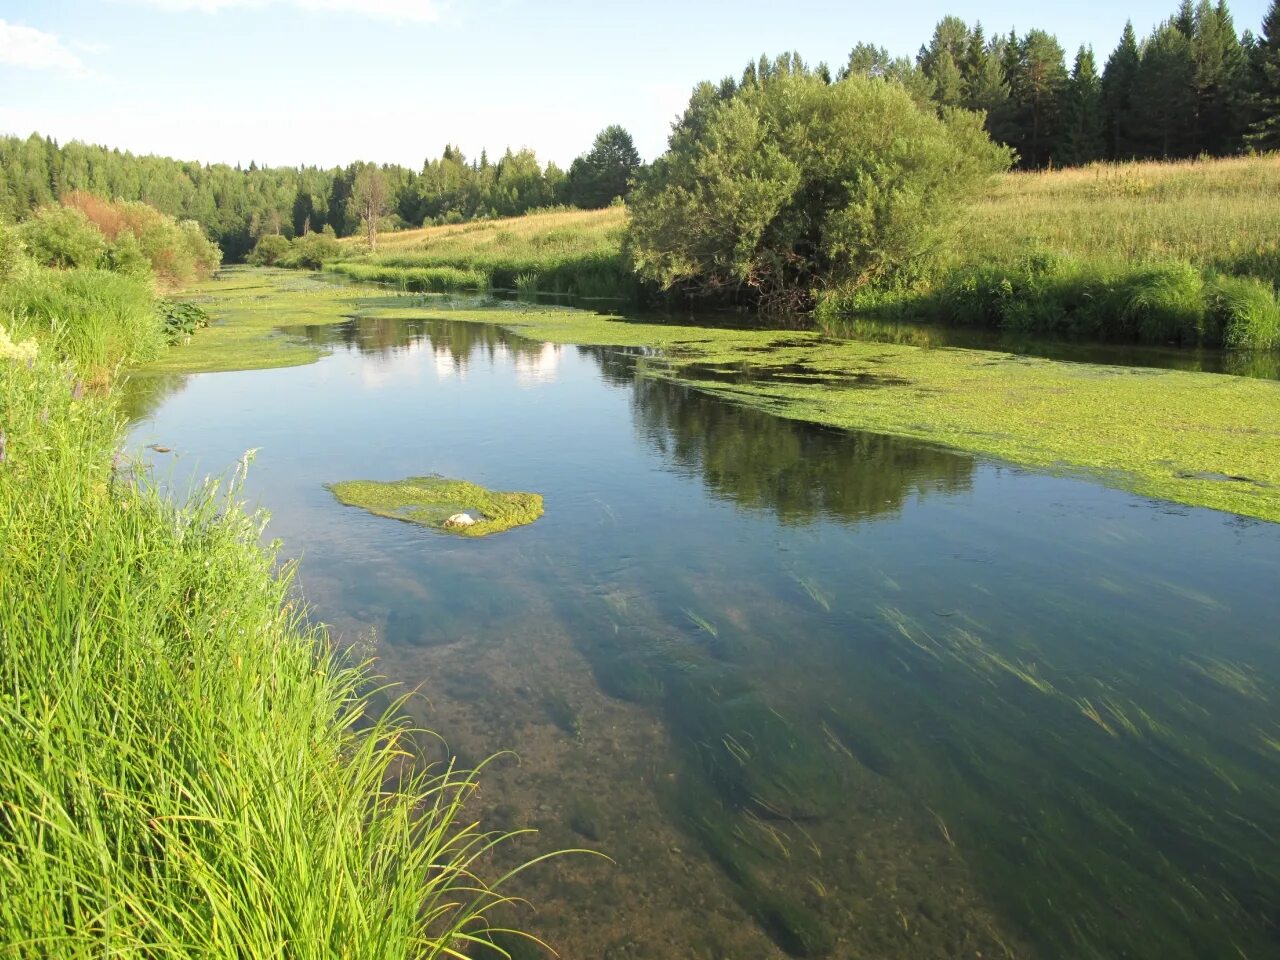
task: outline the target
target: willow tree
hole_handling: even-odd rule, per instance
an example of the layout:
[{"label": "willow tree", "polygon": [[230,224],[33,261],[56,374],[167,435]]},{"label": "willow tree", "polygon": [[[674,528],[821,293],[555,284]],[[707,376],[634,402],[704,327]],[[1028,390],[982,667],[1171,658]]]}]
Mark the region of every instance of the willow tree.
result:
[{"label": "willow tree", "polygon": [[991,143],[976,112],[923,110],[900,84],[856,74],[830,85],[812,73],[788,73],[743,88],[727,99],[700,105],[695,123],[681,122],[672,133],[669,152],[657,161],[632,195],[628,250],[638,273],[666,288],[754,303],[766,309],[804,308],[825,288],[846,288],[900,278],[917,269],[938,247],[949,224],[990,175],[1009,166],[1010,152]]}]

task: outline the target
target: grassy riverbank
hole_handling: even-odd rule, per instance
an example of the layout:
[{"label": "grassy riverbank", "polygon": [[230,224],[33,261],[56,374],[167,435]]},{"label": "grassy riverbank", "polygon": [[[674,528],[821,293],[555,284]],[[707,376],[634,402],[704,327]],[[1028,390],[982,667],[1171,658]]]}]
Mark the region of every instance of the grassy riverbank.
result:
[{"label": "grassy riverbank", "polygon": [[290,592],[291,569],[276,571],[275,554],[260,544],[263,520],[242,510],[234,485],[209,484],[178,503],[161,494],[118,453],[121,425],[110,375],[118,366],[156,357],[164,337],[146,282],[108,274],[48,271],[0,289],[0,544],[0,835],[0,953],[15,957],[427,957],[448,955],[484,932],[479,912],[495,900],[469,872],[492,840],[458,820],[459,806],[474,786],[469,776],[435,777],[406,765],[414,737],[395,716],[369,713],[370,675],[334,652],[323,629],[308,625]]},{"label": "grassy riverbank", "polygon": [[662,354],[638,360],[640,375],[667,378],[786,418],[912,438],[1045,469],[1083,474],[1141,494],[1280,522],[1280,383],[1214,374],[1056,362],[987,351],[929,348],[833,339],[817,333],[727,329],[635,322],[590,312],[504,304],[480,310],[466,301],[396,294],[359,286],[346,288],[286,271],[238,271],[200,288],[215,324],[143,371],[178,373],[234,368],[272,366],[312,362],[320,349],[299,332],[284,335],[275,328],[281,323],[336,324],[353,317],[439,318],[501,324],[536,339],[565,343],[657,348]]},{"label": "grassy riverbank", "polygon": [[910,289],[829,298],[826,311],[876,314],[941,323],[997,328],[1097,340],[1218,345],[1264,350],[1280,348],[1280,306],[1275,295],[1280,279],[1280,245],[1273,226],[1280,217],[1280,156],[1273,155],[1197,162],[1101,164],[1069,170],[1003,174],[986,197],[971,206],[949,246],[926,278]]}]

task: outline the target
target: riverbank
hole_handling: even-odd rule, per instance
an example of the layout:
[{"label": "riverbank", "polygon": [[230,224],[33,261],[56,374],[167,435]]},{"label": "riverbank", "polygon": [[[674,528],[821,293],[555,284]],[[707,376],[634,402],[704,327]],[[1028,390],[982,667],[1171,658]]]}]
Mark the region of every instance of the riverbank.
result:
[{"label": "riverbank", "polygon": [[[508,303],[478,308],[473,300],[402,295],[367,287],[344,287],[288,271],[234,271],[198,289],[216,323],[142,373],[182,373],[308,363],[323,352],[296,324],[336,325],[354,317],[436,318],[500,324],[531,338],[560,343],[647,349],[636,361],[639,374],[673,381],[790,419],[911,438],[1046,470],[1076,473],[1143,495],[1280,522],[1280,383],[1224,375],[1060,362],[981,350],[942,349],[837,339],[809,331],[741,330],[630,321],[617,316]],[[260,310],[262,296],[274,299],[271,311]]]},{"label": "riverbank", "polygon": [[[325,629],[309,624],[291,588],[292,566],[277,569],[275,550],[260,543],[264,520],[239,504],[237,478],[170,500],[122,456],[117,366],[155,358],[164,347],[163,321],[145,281],[94,271],[51,271],[22,288],[9,284],[0,347],[0,619],[0,795],[0,949],[16,956],[175,956],[436,957],[483,933],[482,911],[495,899],[470,875],[475,855],[493,839],[456,818],[475,781],[468,775],[413,770],[414,735],[397,713],[370,709],[373,679],[367,670],[334,650]],[[40,302],[18,296],[24,288],[44,291]]]}]

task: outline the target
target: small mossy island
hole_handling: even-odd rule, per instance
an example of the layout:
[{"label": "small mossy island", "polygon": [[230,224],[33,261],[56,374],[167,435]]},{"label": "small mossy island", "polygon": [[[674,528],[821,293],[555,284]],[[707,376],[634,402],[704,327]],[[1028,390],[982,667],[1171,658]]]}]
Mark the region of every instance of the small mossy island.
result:
[{"label": "small mossy island", "polygon": [[[484,537],[532,523],[543,515],[543,497],[537,493],[492,491],[473,483],[436,476],[422,476],[396,481],[346,481],[326,485],[343,504],[362,508],[376,515],[414,523],[447,533],[470,537]],[[460,513],[468,514],[475,522],[470,524],[449,522]]]}]

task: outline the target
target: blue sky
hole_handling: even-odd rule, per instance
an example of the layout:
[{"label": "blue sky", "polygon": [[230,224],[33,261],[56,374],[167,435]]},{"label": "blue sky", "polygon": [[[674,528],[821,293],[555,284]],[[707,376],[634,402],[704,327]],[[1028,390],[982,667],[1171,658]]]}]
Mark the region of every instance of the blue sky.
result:
[{"label": "blue sky", "polygon": [[[453,141],[469,155],[525,145],[564,166],[609,122],[626,125],[646,159],[662,151],[670,124],[697,81],[735,73],[759,53],[798,49],[807,60],[841,64],[856,41],[881,43],[895,53],[913,54],[945,13],[982,21],[988,33],[1039,27],[1055,32],[1070,56],[1080,43],[1093,44],[1102,63],[1129,17],[1141,35],[1170,14],[1177,0],[1106,0],[1029,4],[1006,0],[900,0],[890,3],[741,0],[737,2],[570,0],[536,3],[525,0],[0,0],[0,132],[42,134],[209,162],[330,165],[362,159],[418,165]],[[1231,6],[1238,30],[1258,29],[1267,0],[1239,0]]]}]

